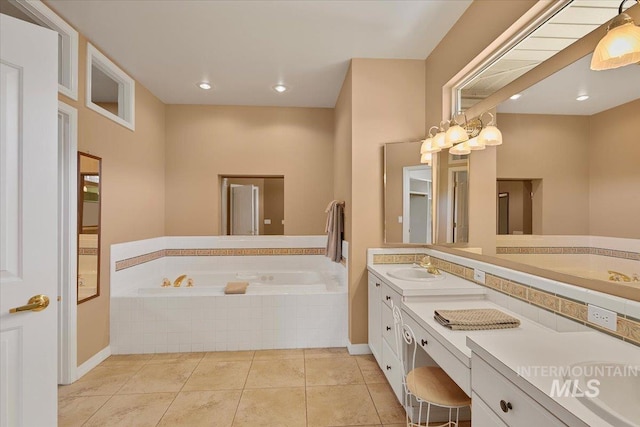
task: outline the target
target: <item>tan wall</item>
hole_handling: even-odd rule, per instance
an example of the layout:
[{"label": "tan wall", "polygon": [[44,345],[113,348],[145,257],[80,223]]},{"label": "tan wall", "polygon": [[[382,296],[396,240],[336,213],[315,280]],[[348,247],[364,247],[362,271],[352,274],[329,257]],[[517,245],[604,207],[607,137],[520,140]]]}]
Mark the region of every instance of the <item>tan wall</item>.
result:
[{"label": "tan wall", "polygon": [[500,113],[497,118],[503,137],[503,145],[497,147],[497,179],[542,179],[541,224],[537,222],[532,234],[584,235],[589,233],[589,116],[526,114],[508,114]]},{"label": "tan wall", "polygon": [[324,233],[325,209],[333,194],[333,109],[319,108],[243,107],[231,106],[167,105],[166,110],[166,235],[220,235],[220,189],[218,183],[220,175],[284,175],[285,183],[285,235],[311,235]]},{"label": "tan wall", "polygon": [[386,181],[384,191],[384,221],[385,243],[403,243],[403,224],[398,221],[398,217],[403,217],[403,168],[407,166],[416,166],[420,165],[420,153],[421,141],[411,143],[399,143],[387,144],[385,148],[385,179]]},{"label": "tan wall", "polygon": [[351,241],[352,209],[352,129],[353,122],[352,115],[352,100],[353,96],[352,79],[352,65],[350,65],[337,100],[334,112],[334,153],[333,162],[334,168],[333,191],[335,200],[345,201],[345,213],[344,238],[347,242]]},{"label": "tan wall", "polygon": [[[537,3],[535,0],[506,1],[497,0],[474,1],[425,61],[425,77],[426,81],[425,92],[426,119],[424,133],[432,126],[437,124],[443,119],[449,119],[451,106],[450,93],[442,88],[447,84],[478,55]],[[496,219],[495,202],[493,196],[487,199],[486,194],[495,194],[495,148],[471,154],[469,197],[470,227],[470,239],[473,246],[479,246],[488,251],[495,247],[495,223]],[[442,211],[447,185],[447,173],[441,168],[438,173],[438,204],[439,213],[437,217],[438,242],[446,242],[446,234],[442,222],[446,217]],[[478,25],[483,22],[490,22],[490,25]],[[446,154],[438,154],[438,160]]]},{"label": "tan wall", "polygon": [[424,60],[353,59],[351,64],[352,92],[352,160],[351,165],[352,185],[349,294],[350,302],[349,340],[354,344],[367,342],[367,290],[366,249],[372,247],[380,247],[383,243],[383,154],[382,145],[387,142],[420,140],[424,134]]},{"label": "tan wall", "polygon": [[589,123],[590,136],[589,145],[590,174],[589,181],[590,199],[589,210],[590,214],[589,231],[591,235],[632,238],[636,239],[640,238],[640,223],[638,214],[640,210],[640,147],[637,121],[640,116],[640,99],[592,116]]},{"label": "tan wall", "polygon": [[115,243],[164,236],[164,151],[165,105],[138,82],[135,88],[135,132],[124,127],[85,107],[86,39],[81,35],[79,45],[78,72],[78,102],[60,94],[59,99],[78,110],[78,150],[102,158],[101,193],[101,241],[100,296],[78,305],[77,321],[78,347],[77,360],[78,366],[109,345],[109,305],[110,291],[109,286],[110,246]]}]

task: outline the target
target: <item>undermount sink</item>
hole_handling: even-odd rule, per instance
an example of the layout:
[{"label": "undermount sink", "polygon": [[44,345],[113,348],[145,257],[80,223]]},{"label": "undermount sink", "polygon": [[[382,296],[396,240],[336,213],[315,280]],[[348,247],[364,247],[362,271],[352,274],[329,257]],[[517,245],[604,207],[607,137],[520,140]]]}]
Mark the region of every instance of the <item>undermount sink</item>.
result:
[{"label": "undermount sink", "polygon": [[625,365],[618,363],[596,362],[590,362],[571,365],[571,375],[565,378],[575,382],[576,386],[581,392],[577,397],[582,404],[594,413],[613,425],[623,427],[640,427],[640,382],[640,366]]},{"label": "undermount sink", "polygon": [[444,279],[444,274],[436,275],[432,274],[426,271],[426,269],[415,267],[406,267],[404,268],[400,268],[387,272],[390,277],[402,280],[425,282],[435,281]]}]

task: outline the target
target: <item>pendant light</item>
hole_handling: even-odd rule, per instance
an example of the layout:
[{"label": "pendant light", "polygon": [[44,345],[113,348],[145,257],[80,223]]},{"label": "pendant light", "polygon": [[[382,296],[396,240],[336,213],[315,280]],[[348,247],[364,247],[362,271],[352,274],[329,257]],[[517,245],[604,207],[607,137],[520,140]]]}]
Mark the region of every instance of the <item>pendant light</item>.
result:
[{"label": "pendant light", "polygon": [[[607,33],[599,42],[595,49],[593,54],[590,68],[593,70],[603,70],[612,69],[640,62],[640,28],[628,14],[622,12],[622,7],[627,0],[623,0],[618,9],[619,14],[611,21],[607,28]],[[636,1],[640,4],[640,0]]]},{"label": "pendant light", "polygon": [[491,116],[491,120],[487,126],[483,128],[478,136],[478,143],[487,146],[496,146],[502,144],[502,135],[500,130],[495,126],[494,120],[494,116],[491,112],[486,112]]},{"label": "pendant light", "polygon": [[421,154],[430,153],[435,153],[441,151],[441,148],[437,146],[434,142],[434,137],[431,133],[432,129],[438,130],[438,127],[434,126],[432,126],[429,130],[428,134],[428,138],[422,141],[422,143],[420,152]]}]

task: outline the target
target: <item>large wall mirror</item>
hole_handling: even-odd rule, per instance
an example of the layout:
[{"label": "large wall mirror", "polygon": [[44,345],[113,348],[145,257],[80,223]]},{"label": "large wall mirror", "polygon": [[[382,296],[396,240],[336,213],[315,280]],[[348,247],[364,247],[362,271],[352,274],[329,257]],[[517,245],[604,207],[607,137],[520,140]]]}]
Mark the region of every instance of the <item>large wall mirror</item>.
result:
[{"label": "large wall mirror", "polygon": [[[473,77],[478,84],[469,85],[469,78],[459,86],[454,99],[461,110],[482,104],[482,110],[495,109],[498,125],[503,135],[503,144],[496,149],[496,186],[482,195],[496,200],[496,224],[495,257],[479,257],[490,262],[500,259],[508,261],[508,266],[577,285],[633,299],[640,300],[640,237],[640,140],[638,136],[637,119],[640,115],[640,67],[633,65],[602,71],[591,71],[590,65],[593,49],[604,33],[606,25],[618,12],[619,0],[594,2],[575,1],[553,15],[553,20],[541,26],[513,49],[505,64],[486,67]],[[507,74],[512,67],[517,78],[508,84],[499,84],[500,77]],[[626,11],[638,21],[640,17],[640,4]],[[551,66],[557,66],[553,73],[548,72]],[[533,58],[543,59],[532,65]],[[472,248],[478,242],[468,242]],[[464,251],[454,251],[468,257]],[[528,88],[522,85],[531,82]]]},{"label": "large wall mirror", "polygon": [[87,301],[100,295],[100,247],[101,225],[101,158],[88,154],[78,152],[78,263],[77,296],[78,304]]},{"label": "large wall mirror", "polygon": [[426,244],[433,243],[433,182],[432,165],[420,164],[420,150],[421,142],[410,142],[388,143],[384,145],[384,173],[385,193],[384,206],[385,228],[385,243]]},{"label": "large wall mirror", "polygon": [[221,194],[221,235],[239,235],[243,236],[272,235],[285,235],[284,208],[284,176],[220,176]]}]

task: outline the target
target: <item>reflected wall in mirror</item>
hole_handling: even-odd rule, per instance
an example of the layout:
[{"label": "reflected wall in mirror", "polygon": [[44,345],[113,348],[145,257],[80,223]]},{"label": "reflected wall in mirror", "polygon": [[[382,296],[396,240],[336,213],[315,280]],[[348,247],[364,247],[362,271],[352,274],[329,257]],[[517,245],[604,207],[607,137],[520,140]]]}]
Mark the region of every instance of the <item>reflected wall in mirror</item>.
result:
[{"label": "reflected wall in mirror", "polygon": [[221,225],[222,235],[284,235],[284,176],[220,176],[221,188]]},{"label": "reflected wall in mirror", "polygon": [[433,243],[433,187],[432,166],[420,164],[420,151],[421,141],[415,142],[387,143],[384,148],[385,199],[384,203],[385,221],[385,243],[428,244]]},{"label": "reflected wall in mirror", "polygon": [[84,302],[100,295],[100,240],[101,232],[100,228],[101,214],[101,158],[84,153],[78,152],[78,264],[77,297],[78,303]]}]

